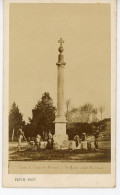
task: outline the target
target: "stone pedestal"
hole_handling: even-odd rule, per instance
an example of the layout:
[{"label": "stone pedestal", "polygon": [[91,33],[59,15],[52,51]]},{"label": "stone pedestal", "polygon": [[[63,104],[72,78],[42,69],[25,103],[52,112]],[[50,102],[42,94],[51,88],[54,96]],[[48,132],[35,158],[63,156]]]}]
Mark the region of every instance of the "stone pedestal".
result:
[{"label": "stone pedestal", "polygon": [[56,118],[55,123],[55,135],[53,137],[54,142],[53,145],[53,149],[57,150],[62,149],[68,149],[69,145],[68,139],[68,135],[66,133],[66,122],[68,122],[64,119]]},{"label": "stone pedestal", "polygon": [[87,142],[88,150],[94,150],[95,148],[95,144],[92,140],[92,142]]},{"label": "stone pedestal", "polygon": [[40,149],[45,149],[47,145],[47,141],[42,141],[40,147]]},{"label": "stone pedestal", "polygon": [[95,148],[95,143],[93,142],[91,142],[91,150],[94,150]]},{"label": "stone pedestal", "polygon": [[87,150],[87,141],[82,141],[81,144],[81,149],[86,150]]},{"label": "stone pedestal", "polygon": [[57,150],[61,150],[59,149],[64,150],[66,149],[67,150],[69,145],[68,142],[68,136],[66,135],[62,135],[58,134],[60,135],[54,135],[53,140],[54,138],[53,149]]},{"label": "stone pedestal", "polygon": [[76,145],[75,141],[69,141],[69,149],[74,150],[75,150],[76,146]]}]

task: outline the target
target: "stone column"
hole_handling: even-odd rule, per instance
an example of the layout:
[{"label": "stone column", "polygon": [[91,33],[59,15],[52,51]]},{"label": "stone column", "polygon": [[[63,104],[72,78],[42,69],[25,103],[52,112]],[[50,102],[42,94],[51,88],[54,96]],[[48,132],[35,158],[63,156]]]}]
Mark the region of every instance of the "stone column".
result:
[{"label": "stone column", "polygon": [[61,64],[57,64],[58,68],[58,72],[57,85],[57,117],[64,118],[64,66],[61,62]]},{"label": "stone column", "polygon": [[68,147],[68,137],[66,133],[66,123],[67,123],[64,111],[64,104],[65,106],[64,97],[64,68],[66,63],[64,61],[64,57],[62,53],[64,50],[62,44],[64,42],[61,38],[58,42],[60,43],[60,46],[58,50],[61,53],[58,56],[58,62],[56,63],[58,71],[57,80],[57,115],[54,122],[55,122],[55,134],[53,140],[54,138],[54,149],[67,149]]}]

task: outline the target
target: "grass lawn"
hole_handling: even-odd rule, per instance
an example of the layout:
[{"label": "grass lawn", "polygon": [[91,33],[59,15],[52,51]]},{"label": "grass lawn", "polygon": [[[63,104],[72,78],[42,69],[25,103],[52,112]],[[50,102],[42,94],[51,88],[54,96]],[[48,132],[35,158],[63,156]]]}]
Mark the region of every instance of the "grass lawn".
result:
[{"label": "grass lawn", "polygon": [[44,150],[30,151],[32,150],[15,151],[11,153],[10,152],[9,160],[14,161],[23,161],[28,160],[26,161],[39,160],[74,160],[81,161],[86,162],[84,161],[91,162],[110,162],[111,158],[111,154],[110,149],[100,149],[96,151],[92,151],[86,150],[88,151],[78,150],[71,150],[73,151],[67,150],[62,150],[58,151],[43,149]]}]

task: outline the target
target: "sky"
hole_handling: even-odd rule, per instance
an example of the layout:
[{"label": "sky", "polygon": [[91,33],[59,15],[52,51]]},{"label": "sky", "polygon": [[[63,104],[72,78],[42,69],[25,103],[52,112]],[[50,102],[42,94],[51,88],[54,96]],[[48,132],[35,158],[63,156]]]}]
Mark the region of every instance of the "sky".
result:
[{"label": "sky", "polygon": [[89,102],[93,104],[96,108],[101,105],[105,107],[104,117],[110,117],[111,87],[111,55],[110,12],[110,4],[41,4],[36,3],[24,4],[20,3],[14,4],[13,2],[10,6],[9,35],[9,107],[15,101],[23,115],[23,119],[28,123],[28,117],[31,117],[33,108],[41,98],[44,92],[49,92],[53,100],[55,107],[57,100],[57,68],[56,63],[58,59],[58,48],[59,46],[58,41],[61,36],[64,40],[64,56],[66,64],[65,69],[65,99],[71,99],[71,105],[77,107]]}]

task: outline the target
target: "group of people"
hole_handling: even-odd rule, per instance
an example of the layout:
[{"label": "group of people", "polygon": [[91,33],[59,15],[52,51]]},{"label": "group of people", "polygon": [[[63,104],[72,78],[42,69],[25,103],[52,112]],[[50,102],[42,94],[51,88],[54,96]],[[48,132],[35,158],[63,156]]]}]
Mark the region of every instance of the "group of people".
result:
[{"label": "group of people", "polygon": [[[30,137],[29,140],[29,146],[31,146],[30,149],[31,147],[34,151],[34,149],[37,150],[43,147],[40,146],[42,146],[42,142],[43,142],[42,138],[38,133],[34,140],[30,140]],[[52,134],[49,134],[48,136],[46,148],[48,149],[52,149],[53,147],[53,138]]]},{"label": "group of people", "polygon": [[[80,138],[77,134],[74,138],[74,139],[76,146],[77,147],[78,147],[80,142],[82,141],[86,141],[86,133],[82,133],[81,140]],[[95,149],[98,149],[98,140],[99,134],[99,130],[96,130],[94,133],[94,143]]]},{"label": "group of people", "polygon": [[[53,137],[51,133],[50,132],[48,136],[46,148],[48,149],[52,149],[53,147]],[[37,147],[37,149],[40,149],[41,147],[41,142],[43,141],[40,135],[38,134],[35,139],[35,144]]]},{"label": "group of people", "polygon": [[[40,149],[41,147],[41,142],[43,141],[41,136],[38,133],[34,140],[31,141],[30,138],[28,139],[29,145],[32,148]],[[76,146],[77,147],[78,147],[80,142],[83,141],[87,140],[86,139],[86,133],[82,133],[82,136],[80,140],[80,138],[77,134],[74,138],[74,139]],[[24,131],[23,133],[22,129],[19,130],[18,145],[18,151],[20,151],[21,146],[21,142],[24,137],[25,141],[27,141],[24,135]],[[53,137],[51,133],[49,133],[46,147],[48,149],[53,149],[53,141],[54,143]],[[98,144],[99,130],[96,130],[94,133],[94,141],[95,149],[98,149]]]},{"label": "group of people", "polygon": [[[19,128],[18,135],[18,151],[21,151],[21,143],[23,139],[27,142],[28,142],[28,145],[32,148],[36,149],[40,149],[41,147],[41,142],[43,141],[41,136],[38,134],[37,135],[32,141],[29,136],[28,140],[26,140],[24,133],[21,128],[20,130]],[[53,147],[53,137],[51,133],[50,132],[48,136],[46,148],[48,149],[52,149]]]}]

